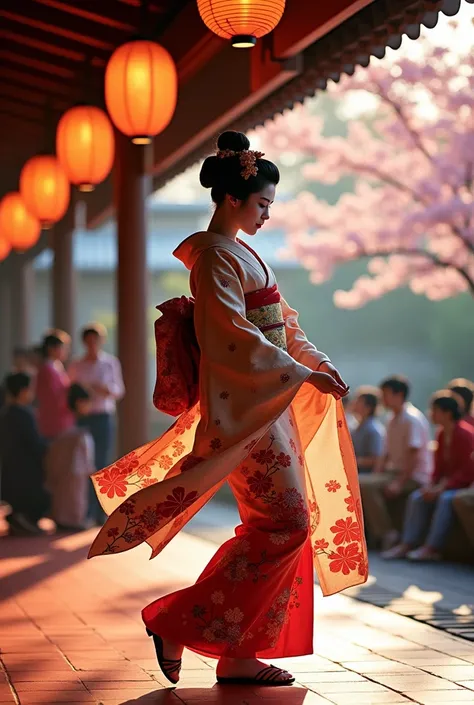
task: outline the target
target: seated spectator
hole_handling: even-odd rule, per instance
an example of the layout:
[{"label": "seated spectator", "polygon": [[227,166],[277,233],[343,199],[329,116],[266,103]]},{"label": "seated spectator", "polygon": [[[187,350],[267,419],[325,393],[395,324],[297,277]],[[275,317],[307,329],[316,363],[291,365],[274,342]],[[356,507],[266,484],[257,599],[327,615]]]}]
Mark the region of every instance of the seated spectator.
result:
[{"label": "seated spectator", "polygon": [[[444,390],[434,395],[431,405],[431,415],[433,423],[439,426],[438,445],[435,455],[435,465],[430,484],[412,493],[408,501],[404,524],[402,543],[381,554],[383,558],[390,559],[407,557],[412,560],[425,561],[439,560],[454,516],[453,501],[459,489],[468,487],[474,480],[474,432],[470,426],[461,420],[463,410],[459,398],[451,390]],[[427,537],[423,545],[413,551],[424,539],[427,532]]]},{"label": "seated spectator", "polygon": [[462,398],[464,404],[462,420],[474,428],[474,415],[472,411],[474,396],[474,384],[469,380],[462,378],[458,378],[453,380],[449,383],[447,388]]},{"label": "seated spectator", "polygon": [[2,499],[12,507],[12,514],[7,517],[11,533],[25,535],[37,535],[43,533],[37,522],[45,515],[49,505],[49,497],[43,486],[43,460],[46,449],[46,444],[39,434],[31,407],[33,392],[31,379],[29,375],[23,372],[9,374],[5,379],[6,399],[7,403],[0,413],[0,461],[2,472]]},{"label": "seated spectator", "polygon": [[377,464],[374,472],[360,475],[359,479],[364,512],[368,527],[372,536],[380,542],[384,551],[392,547],[399,541],[399,535],[394,526],[387,502],[399,497],[405,497],[422,485],[427,483],[431,474],[431,455],[429,449],[430,434],[428,421],[421,411],[407,401],[410,389],[408,381],[402,377],[395,376],[384,380],[380,386],[384,406],[392,412],[392,417],[388,423],[384,453]]},{"label": "seated spectator", "polygon": [[385,441],[385,428],[376,417],[380,394],[377,388],[369,387],[364,387],[356,391],[356,398],[352,408],[358,423],[357,427],[351,431],[354,448],[356,456],[359,473],[365,473],[372,472],[383,453]]},{"label": "seated spectator", "polygon": [[79,420],[90,412],[91,397],[84,388],[77,384],[72,384],[69,390],[68,397],[69,407],[76,420],[76,424],[62,433],[51,445],[46,457],[46,476],[47,486],[52,496],[52,517],[59,530],[83,530],[91,524],[86,521],[88,507],[88,497],[89,475],[95,471],[94,462],[94,445],[92,436],[88,431],[78,425]]},{"label": "seated spectator", "polygon": [[346,420],[348,428],[351,433],[357,427],[358,423],[356,418],[354,415],[352,405],[352,397],[348,395],[348,396],[342,398],[342,403],[344,408]]}]

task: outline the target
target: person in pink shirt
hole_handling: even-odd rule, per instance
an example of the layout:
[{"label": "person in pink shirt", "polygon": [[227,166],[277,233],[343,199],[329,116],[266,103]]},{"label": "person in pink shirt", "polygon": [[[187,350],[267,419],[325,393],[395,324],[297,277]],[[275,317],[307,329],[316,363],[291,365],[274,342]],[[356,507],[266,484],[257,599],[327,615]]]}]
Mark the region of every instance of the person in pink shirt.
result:
[{"label": "person in pink shirt", "polygon": [[74,423],[74,417],[68,406],[67,399],[70,381],[63,364],[68,355],[70,343],[70,337],[63,331],[55,329],[48,332],[45,336],[42,343],[43,362],[39,367],[36,382],[37,416],[39,431],[45,439],[52,440],[70,428]]}]

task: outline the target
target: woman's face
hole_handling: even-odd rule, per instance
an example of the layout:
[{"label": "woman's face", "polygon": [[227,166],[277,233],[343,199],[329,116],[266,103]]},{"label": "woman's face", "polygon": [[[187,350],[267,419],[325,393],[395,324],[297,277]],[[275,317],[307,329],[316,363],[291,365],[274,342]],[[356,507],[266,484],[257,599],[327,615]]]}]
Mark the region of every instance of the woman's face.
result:
[{"label": "woman's face", "polygon": [[274,201],[276,189],[275,184],[268,184],[264,189],[256,193],[251,194],[246,201],[241,201],[237,199],[230,200],[233,206],[234,206],[238,228],[248,235],[255,235],[270,217],[269,210]]}]

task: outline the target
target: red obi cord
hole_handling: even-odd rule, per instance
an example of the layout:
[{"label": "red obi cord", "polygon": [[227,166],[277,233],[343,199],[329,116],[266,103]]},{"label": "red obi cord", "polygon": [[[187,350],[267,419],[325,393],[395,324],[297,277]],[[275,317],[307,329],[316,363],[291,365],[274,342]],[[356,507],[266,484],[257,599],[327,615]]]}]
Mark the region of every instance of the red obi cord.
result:
[{"label": "red obi cord", "polygon": [[274,286],[258,290],[245,294],[246,310],[247,312],[254,309],[258,309],[264,306],[280,303],[281,298],[278,290],[278,286],[275,284]]}]

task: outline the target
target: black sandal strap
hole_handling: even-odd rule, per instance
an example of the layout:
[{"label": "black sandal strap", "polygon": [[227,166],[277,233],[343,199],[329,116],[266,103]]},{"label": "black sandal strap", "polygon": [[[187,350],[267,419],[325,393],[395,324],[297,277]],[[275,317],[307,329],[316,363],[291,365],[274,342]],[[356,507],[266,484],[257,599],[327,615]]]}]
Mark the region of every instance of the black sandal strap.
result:
[{"label": "black sandal strap", "polygon": [[[268,666],[257,673],[255,677],[255,681],[268,682],[272,682],[278,679],[284,672],[284,670],[278,667],[272,666]],[[291,676],[287,679],[285,678],[281,679],[282,681],[289,680]]]}]

